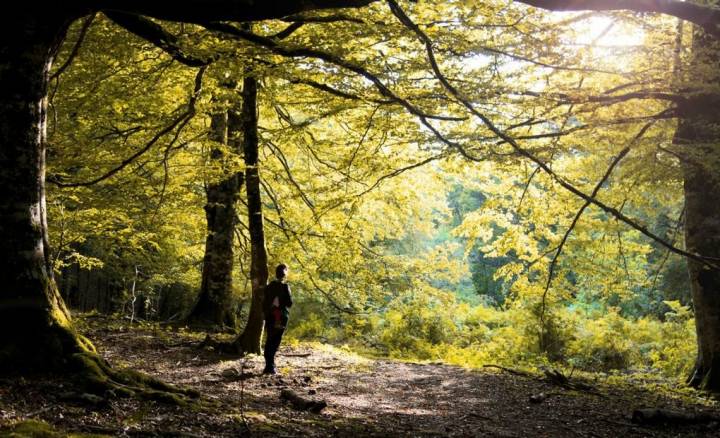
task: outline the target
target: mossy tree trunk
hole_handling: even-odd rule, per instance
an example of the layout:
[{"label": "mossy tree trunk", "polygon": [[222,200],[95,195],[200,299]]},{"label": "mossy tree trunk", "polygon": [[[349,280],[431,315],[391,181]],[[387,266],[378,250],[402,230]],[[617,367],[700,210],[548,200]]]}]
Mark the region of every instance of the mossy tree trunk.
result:
[{"label": "mossy tree trunk", "polygon": [[73,333],[69,314],[56,287],[50,267],[46,219],[45,187],[44,183],[47,109],[47,88],[50,66],[72,18],[58,11],[38,12],[7,9],[4,14],[0,28],[2,37],[0,75],[0,196],[0,253],[3,257],[0,275],[0,367],[14,369],[20,366],[33,369],[52,368],[62,365],[70,354],[82,351],[82,341]]},{"label": "mossy tree trunk", "polygon": [[252,294],[252,299],[247,323],[243,331],[234,342],[236,349],[244,353],[261,353],[260,345],[263,329],[263,292],[268,278],[267,255],[264,235],[259,167],[257,100],[257,79],[247,76],[243,81],[241,121],[243,129],[243,143],[244,159],[246,167],[245,174],[250,237],[251,243],[251,266],[250,270]]},{"label": "mossy tree trunk", "polygon": [[[236,327],[236,315],[233,304],[232,295],[233,247],[236,220],[236,203],[243,180],[243,175],[231,172],[231,176],[219,181],[208,184],[205,210],[207,222],[207,232],[205,252],[203,262],[201,289],[197,300],[188,318],[188,323],[214,327]],[[234,115],[226,110],[212,116],[210,136],[212,140],[224,145],[232,146],[234,135],[228,129],[237,127],[237,123],[229,124],[227,119]],[[211,159],[221,163],[227,154],[219,148],[214,148],[211,153]]]},{"label": "mossy tree trunk", "polygon": [[[720,83],[720,44],[700,30],[695,30],[689,70],[693,79],[692,87],[697,89],[687,91],[685,101],[678,106],[680,119],[674,140],[682,163],[684,182],[685,216],[685,242],[688,250],[709,258],[717,265],[720,258],[720,111],[720,94],[715,90]],[[720,392],[720,272],[689,259],[688,266],[695,315],[698,346],[695,368],[688,380],[693,387]]]},{"label": "mossy tree trunk", "polygon": [[111,390],[120,395],[138,395],[180,403],[198,395],[195,391],[179,389],[132,371],[113,369],[97,355],[92,344],[74,330],[69,313],[55,284],[49,259],[44,186],[47,106],[47,87],[51,63],[72,19],[58,10],[44,10],[40,14],[37,10],[5,12],[0,28],[2,42],[0,72],[0,193],[0,253],[3,257],[0,273],[0,372],[21,373],[67,371],[89,390],[101,393]]}]

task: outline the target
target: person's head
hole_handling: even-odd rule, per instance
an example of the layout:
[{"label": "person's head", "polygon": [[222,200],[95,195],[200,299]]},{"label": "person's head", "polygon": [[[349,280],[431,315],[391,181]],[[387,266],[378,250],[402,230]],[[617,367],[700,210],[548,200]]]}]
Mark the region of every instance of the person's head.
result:
[{"label": "person's head", "polygon": [[276,268],[275,272],[277,280],[283,280],[287,276],[288,270],[288,266],[284,264],[279,264]]}]

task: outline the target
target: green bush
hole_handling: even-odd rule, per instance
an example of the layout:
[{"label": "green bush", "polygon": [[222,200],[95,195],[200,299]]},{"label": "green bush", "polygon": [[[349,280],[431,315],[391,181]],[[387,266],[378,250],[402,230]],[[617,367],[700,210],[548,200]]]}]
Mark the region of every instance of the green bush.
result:
[{"label": "green bush", "polygon": [[566,360],[579,368],[591,371],[605,371],[625,369],[632,363],[632,358],[634,343],[631,336],[632,324],[620,316],[617,309],[611,308],[606,315],[596,319],[579,318],[575,331],[574,339],[568,345]]},{"label": "green bush", "polygon": [[[537,302],[516,302],[510,307],[503,309],[457,302],[453,296],[431,289],[409,292],[390,301],[383,312],[366,315],[327,315],[318,303],[301,303],[296,310],[290,333],[292,337],[348,345],[355,349],[398,358],[441,361],[468,367],[480,367],[486,364],[531,368],[545,364],[576,367],[587,371],[604,372],[619,370],[653,370],[669,377],[684,377],[689,371],[695,355],[695,329],[690,309],[675,302],[665,302],[669,309],[663,321],[650,317],[636,319],[624,318],[618,308],[597,306],[589,308],[555,306],[547,310],[545,330],[541,330]],[[545,337],[545,352],[540,345],[541,335]]]},{"label": "green bush", "polygon": [[447,306],[448,297],[420,291],[414,291],[397,298],[391,302],[380,325],[378,337],[380,344],[386,347],[392,356],[399,357],[412,357],[422,359],[437,358],[442,347],[451,343],[458,333],[458,326],[455,319],[457,315],[454,311],[457,306]]}]

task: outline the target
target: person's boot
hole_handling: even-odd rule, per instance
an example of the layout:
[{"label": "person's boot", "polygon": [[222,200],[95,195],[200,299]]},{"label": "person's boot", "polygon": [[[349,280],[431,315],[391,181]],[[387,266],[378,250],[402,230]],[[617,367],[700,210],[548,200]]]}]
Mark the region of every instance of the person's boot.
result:
[{"label": "person's boot", "polygon": [[262,374],[266,374],[273,375],[277,373],[275,368],[274,363],[266,358],[266,364]]}]

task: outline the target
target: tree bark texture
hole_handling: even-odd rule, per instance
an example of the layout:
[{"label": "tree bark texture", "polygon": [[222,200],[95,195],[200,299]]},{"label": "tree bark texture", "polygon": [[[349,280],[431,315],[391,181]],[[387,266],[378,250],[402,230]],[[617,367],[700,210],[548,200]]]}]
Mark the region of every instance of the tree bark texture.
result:
[{"label": "tree bark texture", "polygon": [[[206,246],[203,262],[201,289],[195,305],[188,318],[189,323],[217,327],[236,327],[236,316],[232,302],[232,291],[233,247],[236,217],[235,206],[243,180],[242,174],[234,174],[222,180],[209,184],[207,188],[207,202],[205,209],[207,224]],[[211,122],[211,136],[214,141],[232,146],[233,128],[237,125],[228,123],[228,111],[213,115]],[[220,162],[225,154],[219,149],[213,149],[211,159]]]},{"label": "tree bark texture", "polygon": [[[718,72],[720,53],[720,44],[701,30],[696,29],[692,46],[693,55],[690,65],[690,72],[694,84],[699,85],[699,91],[689,91],[685,102],[679,105],[680,120],[674,140],[681,160],[684,178],[685,220],[685,239],[687,250],[705,257],[711,257],[715,265],[720,259],[720,111],[720,95],[712,89],[720,85]],[[688,259],[688,266],[696,323],[698,346],[696,364],[688,382],[694,387],[716,391],[720,390],[720,272]]]},{"label": "tree bark texture", "polygon": [[44,175],[47,109],[47,88],[50,66],[71,19],[58,12],[5,11],[0,28],[2,43],[0,50],[0,149],[0,251],[2,258],[0,278],[0,368],[24,367],[37,368],[59,365],[58,361],[69,352],[76,352],[80,346],[72,330],[68,311],[56,287],[50,266],[47,233]]},{"label": "tree bark texture", "polygon": [[257,106],[257,79],[250,77],[246,77],[243,83],[241,120],[243,128],[243,148],[246,167],[245,174],[247,197],[249,228],[251,244],[251,266],[250,270],[252,294],[252,299],[247,323],[244,330],[235,342],[237,349],[245,353],[260,353],[260,345],[263,329],[263,292],[268,278],[267,255],[264,235],[259,167],[258,127]]}]

